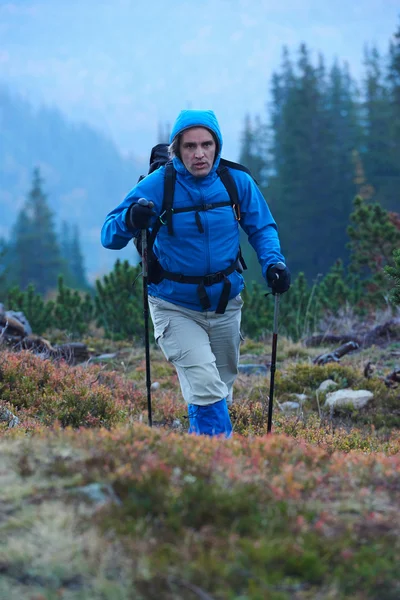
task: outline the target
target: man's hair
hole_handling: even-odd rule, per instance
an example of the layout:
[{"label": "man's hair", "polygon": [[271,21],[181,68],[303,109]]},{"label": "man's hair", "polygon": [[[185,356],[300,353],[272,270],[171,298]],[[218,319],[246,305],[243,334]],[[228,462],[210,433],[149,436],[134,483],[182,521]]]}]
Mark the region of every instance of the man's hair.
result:
[{"label": "man's hair", "polygon": [[[182,136],[185,130],[176,135],[172,142],[168,148],[168,153],[171,159],[175,156],[181,159],[180,148],[180,144]],[[213,131],[205,127],[204,128],[206,129],[211,133],[213,138],[216,145],[215,161],[219,152],[219,145],[217,137]],[[190,128],[194,128],[194,126]],[[200,126],[198,127],[204,127]]]},{"label": "man's hair", "polygon": [[181,159],[180,148],[180,143],[182,135],[182,133],[178,133],[180,134],[177,134],[168,148],[168,153],[170,157],[172,159],[175,155],[176,156],[180,159]]}]

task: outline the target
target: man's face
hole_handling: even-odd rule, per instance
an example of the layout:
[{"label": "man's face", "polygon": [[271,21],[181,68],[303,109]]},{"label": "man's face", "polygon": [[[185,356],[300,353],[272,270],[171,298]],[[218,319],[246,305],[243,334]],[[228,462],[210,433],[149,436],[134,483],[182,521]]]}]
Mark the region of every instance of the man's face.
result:
[{"label": "man's face", "polygon": [[195,127],[183,132],[180,142],[180,152],[182,161],[189,172],[196,177],[205,177],[210,171],[214,162],[216,150],[216,144],[210,131],[202,127]]}]

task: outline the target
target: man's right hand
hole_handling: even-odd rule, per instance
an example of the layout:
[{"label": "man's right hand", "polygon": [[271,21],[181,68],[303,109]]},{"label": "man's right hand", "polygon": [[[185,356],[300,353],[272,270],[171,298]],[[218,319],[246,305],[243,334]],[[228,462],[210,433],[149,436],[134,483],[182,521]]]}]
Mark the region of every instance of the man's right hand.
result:
[{"label": "man's right hand", "polygon": [[287,266],[281,262],[277,263],[269,266],[266,276],[268,285],[272,288],[272,294],[281,294],[286,292],[290,288],[291,280],[291,275],[289,270]]},{"label": "man's right hand", "polygon": [[139,229],[149,229],[152,219],[156,214],[153,209],[154,203],[143,198],[141,198],[137,203],[133,203],[128,209],[126,214],[125,221],[127,228],[131,231]]}]

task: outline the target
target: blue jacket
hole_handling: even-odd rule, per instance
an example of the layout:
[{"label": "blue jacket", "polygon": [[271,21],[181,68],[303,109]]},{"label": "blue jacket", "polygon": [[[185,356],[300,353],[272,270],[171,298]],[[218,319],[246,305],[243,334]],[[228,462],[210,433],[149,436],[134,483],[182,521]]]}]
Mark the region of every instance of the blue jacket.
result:
[{"label": "blue jacket", "polygon": [[[253,179],[246,172],[230,169],[237,186],[241,212],[241,222],[236,221],[231,205],[199,213],[204,232],[200,232],[195,220],[195,211],[183,212],[173,216],[174,235],[169,235],[166,227],[161,227],[155,241],[153,250],[164,270],[185,275],[207,275],[227,269],[237,258],[239,246],[239,222],[247,235],[250,243],[255,250],[265,278],[268,265],[285,260],[281,253],[276,224],[265,200]],[[205,203],[210,204],[229,200],[229,196],[216,171],[221,157],[222,138],[218,123],[213,111],[185,110],[180,113],[172,129],[170,142],[183,130],[197,126],[203,126],[214,132],[219,142],[216,159],[209,174],[204,178],[192,176],[179,158],[174,156],[173,163],[177,173],[173,207],[186,207]],[[108,214],[101,232],[101,240],[104,247],[117,250],[125,247],[138,231],[133,234],[127,229],[125,222],[126,213],[131,204],[143,197],[154,202],[156,215],[160,215],[163,201],[164,167],[160,167],[137,184],[120,204]],[[197,292],[197,284],[176,282],[164,279],[160,284],[149,284],[149,294],[194,310],[202,311]],[[244,288],[243,276],[235,271],[228,276],[231,283],[230,299],[234,297]],[[215,310],[222,291],[223,282],[206,287],[211,304],[210,310]]]}]

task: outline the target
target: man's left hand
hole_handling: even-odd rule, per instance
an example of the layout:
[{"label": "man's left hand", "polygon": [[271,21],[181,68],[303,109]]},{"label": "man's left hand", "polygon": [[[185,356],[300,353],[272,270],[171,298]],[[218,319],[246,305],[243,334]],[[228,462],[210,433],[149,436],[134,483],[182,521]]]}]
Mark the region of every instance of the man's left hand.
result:
[{"label": "man's left hand", "polygon": [[284,263],[280,262],[269,266],[267,272],[266,277],[269,287],[271,287],[273,294],[281,294],[285,292],[290,288],[291,280],[291,276],[290,272],[288,268]]}]

